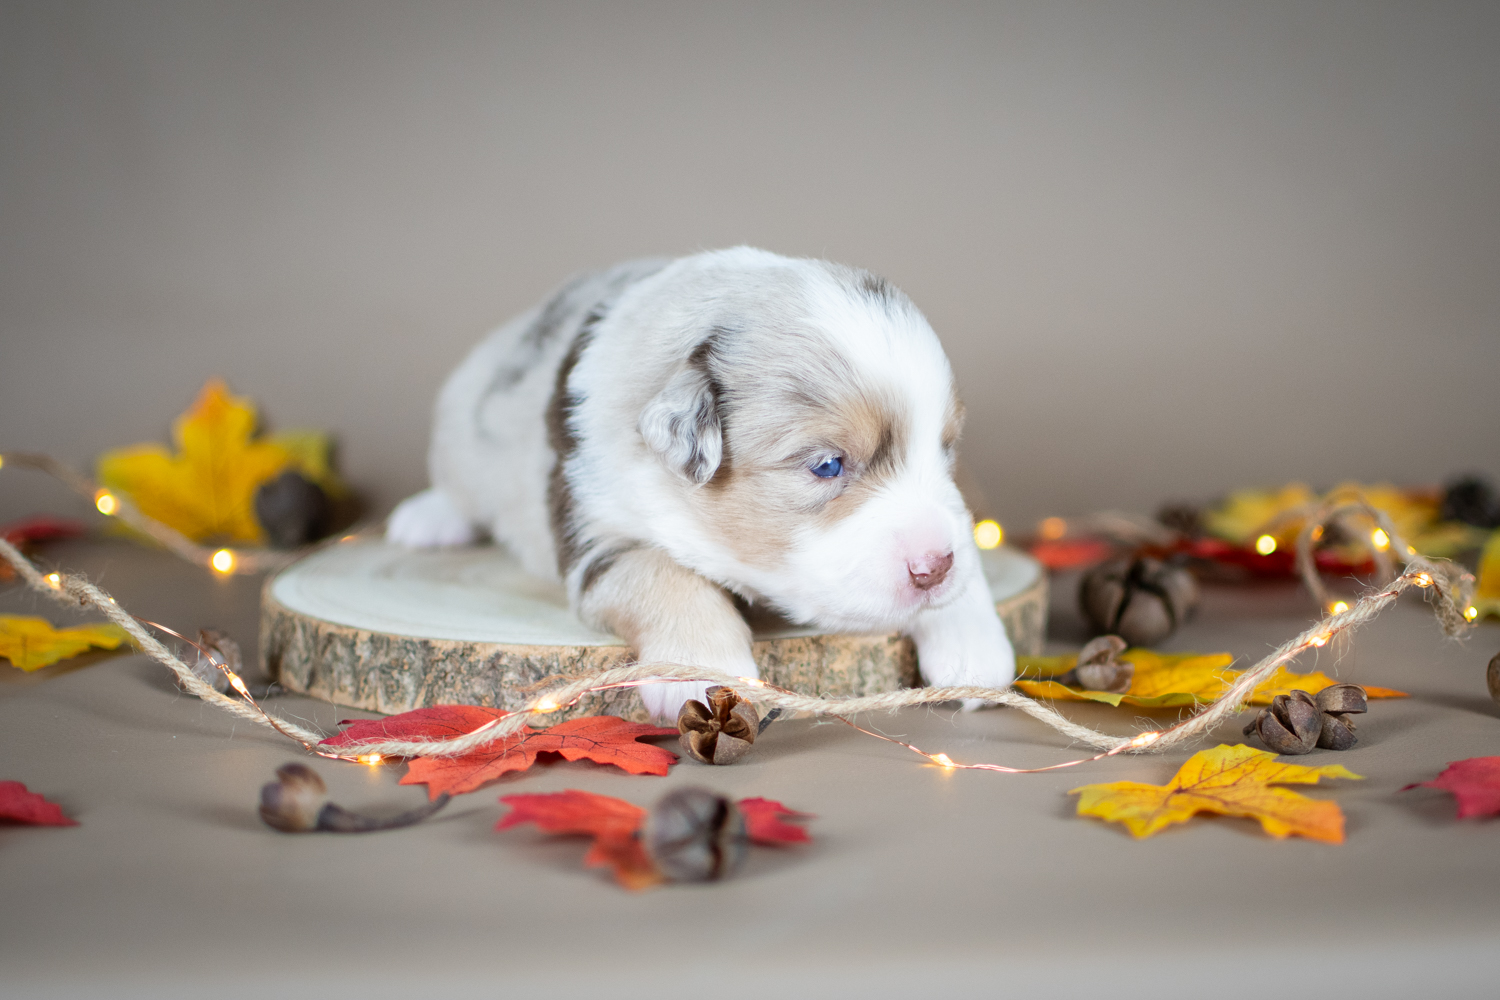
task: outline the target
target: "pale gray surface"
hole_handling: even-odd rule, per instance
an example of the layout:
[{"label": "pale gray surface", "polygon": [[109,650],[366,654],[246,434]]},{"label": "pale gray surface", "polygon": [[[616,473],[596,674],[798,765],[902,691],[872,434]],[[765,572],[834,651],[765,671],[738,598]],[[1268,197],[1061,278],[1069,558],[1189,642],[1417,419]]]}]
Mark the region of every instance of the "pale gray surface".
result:
[{"label": "pale gray surface", "polygon": [[[459,799],[434,821],[412,830],[356,837],[281,835],[261,826],[253,811],[259,785],[298,751],[175,692],[152,662],[128,656],[30,679],[0,667],[1,778],[19,780],[60,802],[83,825],[70,829],[0,828],[0,996],[147,996],[431,996],[466,987],[475,995],[666,996],[695,985],[717,997],[884,996],[1267,996],[1432,997],[1489,995],[1500,930],[1495,822],[1454,822],[1451,798],[1436,791],[1397,792],[1455,759],[1500,752],[1500,712],[1484,692],[1483,664],[1500,644],[1500,628],[1485,625],[1467,645],[1446,644],[1419,602],[1404,603],[1356,637],[1339,675],[1411,691],[1412,700],[1374,703],[1355,750],[1300,759],[1344,764],[1368,779],[1306,790],[1343,806],[1350,836],[1344,846],[1267,839],[1248,821],[1201,819],[1139,843],[1112,826],[1074,817],[1066,789],[1097,780],[1164,781],[1188,753],[1101,762],[1049,775],[950,774],[836,724],[777,723],[742,766],[710,770],[686,761],[665,778],[631,777],[586,765],[554,764]],[[494,834],[498,794],[582,788],[643,803],[686,783],[704,783],[736,795],[764,795],[818,814],[810,849],[754,852],[740,878],[717,886],[627,894],[579,864],[584,845],[523,830]],[[254,655],[256,580],[213,580],[167,556],[117,544],[54,546],[45,558],[90,572],[131,609],[183,629],[224,626]],[[1049,731],[1015,712],[908,712],[881,725],[958,759],[1034,767],[1075,756]],[[1203,610],[1168,646],[1256,656],[1302,627],[1311,609],[1292,585],[1207,590]],[[420,802],[420,789],[396,787],[400,769],[316,763],[343,804],[394,809]],[[327,726],[352,712],[290,696],[272,702],[278,711]],[[1128,732],[1133,717],[1098,706],[1064,705],[1075,717]],[[1055,587],[1057,635],[1079,639],[1066,577]],[[59,606],[12,591],[0,595],[0,609],[59,615]]]},{"label": "pale gray surface", "polygon": [[[356,540],[333,546],[311,556],[282,573],[271,586],[274,599],[293,612],[346,626],[390,634],[465,641],[555,645],[619,645],[620,638],[588,628],[570,611],[563,586],[528,575],[514,558],[494,546],[416,552],[375,540]],[[1035,583],[1042,568],[1033,559],[1015,550],[1004,547],[979,553],[994,601],[1000,602],[1020,594]],[[818,635],[819,629],[783,625],[756,630],[756,639]]]},{"label": "pale gray surface", "polygon": [[[421,485],[429,409],[441,378],[488,329],[544,297],[571,272],[628,258],[744,243],[868,266],[905,288],[930,317],[954,359],[971,418],[963,448],[1007,527],[1108,506],[1145,511],[1172,494],[1201,499],[1240,485],[1355,478],[1426,482],[1475,465],[1499,476],[1500,303],[1500,3],[1265,2],[675,3],[278,3],[7,0],[0,13],[0,448],[40,448],[84,467],[104,448],[157,438],[210,374],[257,398],[277,426],[323,426],[338,434],[345,470],[381,511]],[[67,503],[52,483],[0,481],[0,520]]]}]

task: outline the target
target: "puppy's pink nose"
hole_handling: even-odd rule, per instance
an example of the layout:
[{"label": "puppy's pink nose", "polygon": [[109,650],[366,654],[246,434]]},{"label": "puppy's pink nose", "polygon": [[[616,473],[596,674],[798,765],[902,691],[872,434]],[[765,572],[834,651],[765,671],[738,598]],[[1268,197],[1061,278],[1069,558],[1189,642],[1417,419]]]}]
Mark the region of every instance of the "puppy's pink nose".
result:
[{"label": "puppy's pink nose", "polygon": [[907,563],[912,585],[920,590],[928,590],[940,584],[945,578],[953,563],[953,555],[951,551],[943,553],[929,553]]}]

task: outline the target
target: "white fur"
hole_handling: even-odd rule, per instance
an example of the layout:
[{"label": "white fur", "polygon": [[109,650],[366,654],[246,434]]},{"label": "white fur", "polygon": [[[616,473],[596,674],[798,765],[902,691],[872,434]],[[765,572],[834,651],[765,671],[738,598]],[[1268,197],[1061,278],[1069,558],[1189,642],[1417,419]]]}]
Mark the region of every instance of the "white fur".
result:
[{"label": "white fur", "polygon": [[[596,623],[636,630],[639,659],[687,662],[755,677],[747,629],[722,592],[769,605],[794,620],[842,630],[901,629],[913,635],[923,673],[931,683],[1009,683],[1014,658],[983,581],[968,511],[951,477],[952,458],[941,441],[952,394],[952,372],[933,331],[904,296],[862,292],[860,272],[738,247],[662,263],[630,265],[575,281],[557,298],[495,331],[451,376],[438,399],[430,461],[433,488],[401,504],[389,523],[390,538],[414,546],[457,544],[484,532],[511,548],[533,574],[558,577],[559,539],[554,538],[547,488],[557,460],[545,419],[572,348],[575,362],[566,375],[572,445],[562,468],[577,551],[563,576],[579,612]],[[845,442],[823,439],[817,418],[781,419],[769,401],[793,383],[809,398],[879,400],[879,412],[896,414],[901,454],[884,476],[852,469],[836,479],[817,479],[808,468],[839,453]],[[649,685],[642,692],[652,713],[667,718],[702,685]],[[732,494],[723,484],[750,473],[789,514],[766,521],[755,494]],[[952,551],[953,565],[939,585],[918,590],[910,574],[936,555]],[[758,545],[757,524],[778,543]],[[841,495],[858,487],[858,506]]]}]

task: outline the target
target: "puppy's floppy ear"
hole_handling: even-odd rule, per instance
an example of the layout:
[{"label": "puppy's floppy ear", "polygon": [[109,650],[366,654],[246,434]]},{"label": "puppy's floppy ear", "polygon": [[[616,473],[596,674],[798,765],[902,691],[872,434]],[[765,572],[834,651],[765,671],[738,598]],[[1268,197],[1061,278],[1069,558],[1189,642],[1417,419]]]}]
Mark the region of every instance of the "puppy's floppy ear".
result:
[{"label": "puppy's floppy ear", "polygon": [[663,389],[645,406],[637,426],[646,443],[670,469],[699,485],[711,480],[722,459],[722,429],[718,409],[718,393],[709,369],[708,356],[712,348],[711,341],[705,341],[674,372]]}]

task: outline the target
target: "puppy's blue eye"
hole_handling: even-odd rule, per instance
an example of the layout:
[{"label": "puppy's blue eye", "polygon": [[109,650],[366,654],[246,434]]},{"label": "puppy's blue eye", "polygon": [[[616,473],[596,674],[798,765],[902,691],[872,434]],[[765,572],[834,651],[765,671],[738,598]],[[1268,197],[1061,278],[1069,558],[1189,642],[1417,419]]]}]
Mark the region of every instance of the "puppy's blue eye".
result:
[{"label": "puppy's blue eye", "polygon": [[813,474],[821,478],[833,478],[840,475],[843,468],[841,457],[833,457],[810,469]]}]

